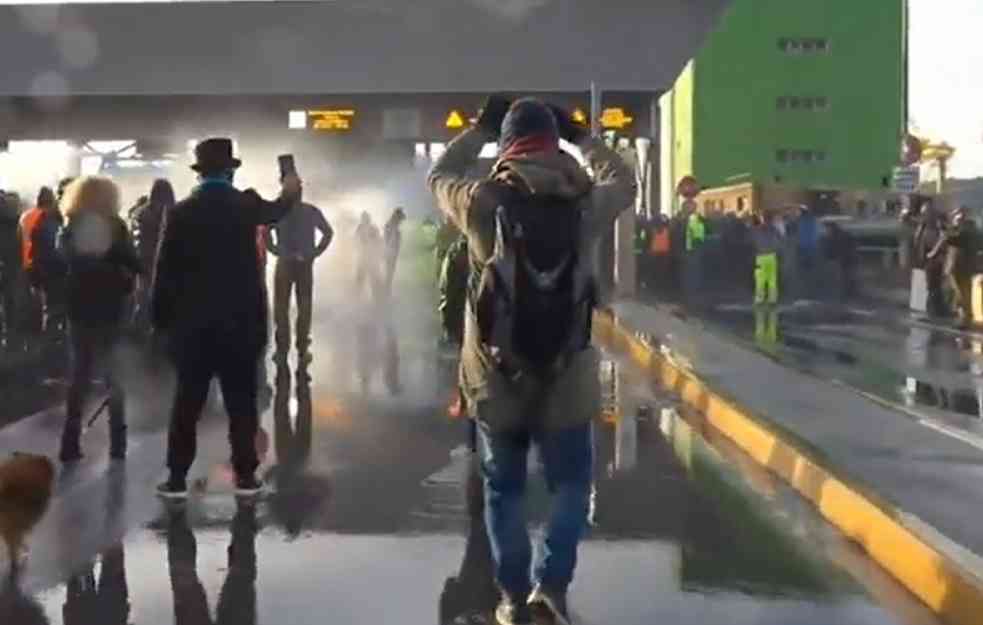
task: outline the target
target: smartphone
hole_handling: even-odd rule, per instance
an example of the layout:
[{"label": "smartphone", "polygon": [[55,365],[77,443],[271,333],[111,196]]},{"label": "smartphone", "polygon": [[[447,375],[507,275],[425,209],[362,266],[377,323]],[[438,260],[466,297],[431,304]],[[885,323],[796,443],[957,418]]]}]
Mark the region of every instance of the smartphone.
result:
[{"label": "smartphone", "polygon": [[293,154],[287,154],[278,156],[278,161],[281,179],[289,175],[297,175],[297,172]]}]

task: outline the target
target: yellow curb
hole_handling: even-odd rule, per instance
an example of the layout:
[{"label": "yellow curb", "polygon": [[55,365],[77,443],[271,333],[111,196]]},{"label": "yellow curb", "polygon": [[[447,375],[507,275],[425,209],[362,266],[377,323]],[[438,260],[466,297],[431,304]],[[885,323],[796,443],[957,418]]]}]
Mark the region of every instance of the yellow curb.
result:
[{"label": "yellow curb", "polygon": [[685,404],[703,414],[708,422],[758,462],[777,474],[813,503],[824,517],[848,537],[858,543],[870,556],[950,625],[981,625],[983,621],[983,581],[906,525],[900,518],[900,511],[863,494],[863,489],[850,484],[793,442],[785,440],[752,414],[716,393],[696,376],[641,340],[630,330],[619,324],[611,313],[597,313],[594,323],[595,338],[603,344],[627,355],[664,387],[678,393]]}]

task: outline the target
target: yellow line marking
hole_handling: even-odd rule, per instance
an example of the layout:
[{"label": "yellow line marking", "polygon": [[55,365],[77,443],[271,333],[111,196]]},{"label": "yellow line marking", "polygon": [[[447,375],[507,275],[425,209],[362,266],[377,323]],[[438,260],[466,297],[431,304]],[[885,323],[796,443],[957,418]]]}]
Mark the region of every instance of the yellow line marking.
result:
[{"label": "yellow line marking", "polygon": [[658,351],[650,347],[617,323],[611,314],[595,315],[594,332],[598,341],[628,355],[632,361],[650,373],[662,386],[679,394],[686,404],[703,414],[712,426],[733,441],[755,460],[782,478],[813,503],[824,517],[867,551],[871,557],[950,625],[981,625],[983,621],[983,582],[909,529],[897,517],[897,511],[883,508],[837,477],[807,454],[761,425],[755,417],[715,393],[690,372],[682,370]]}]

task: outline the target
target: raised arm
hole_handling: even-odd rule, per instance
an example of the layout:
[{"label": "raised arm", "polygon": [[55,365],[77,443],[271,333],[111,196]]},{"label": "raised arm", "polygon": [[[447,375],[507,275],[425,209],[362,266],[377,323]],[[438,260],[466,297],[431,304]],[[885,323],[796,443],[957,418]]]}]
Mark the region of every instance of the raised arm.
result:
[{"label": "raised arm", "polygon": [[281,183],[281,192],[277,200],[271,202],[263,199],[255,190],[250,189],[243,192],[243,200],[247,204],[244,218],[253,226],[270,225],[281,220],[297,203],[301,186],[300,179],[294,175],[287,175]]},{"label": "raised arm", "polygon": [[493,138],[488,132],[476,126],[464,132],[453,140],[431,169],[428,178],[428,187],[436,199],[438,208],[463,232],[468,232],[468,211],[475,191],[482,181],[468,176],[467,172],[478,160],[482,147]]},{"label": "raised arm", "polygon": [[598,138],[585,137],[577,144],[594,174],[594,184],[591,194],[591,213],[585,216],[589,228],[594,232],[607,232],[622,211],[631,206],[635,200],[636,188],[635,177],[631,169],[618,154]]}]

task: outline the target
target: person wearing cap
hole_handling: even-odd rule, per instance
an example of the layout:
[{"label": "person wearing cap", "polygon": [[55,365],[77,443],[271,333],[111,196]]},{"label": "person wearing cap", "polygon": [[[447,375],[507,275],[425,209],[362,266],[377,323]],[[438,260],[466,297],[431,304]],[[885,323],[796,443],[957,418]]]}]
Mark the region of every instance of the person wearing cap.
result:
[{"label": "person wearing cap", "polygon": [[304,367],[312,361],[312,355],[310,351],[313,295],[313,264],[328,248],[334,236],[332,228],[318,207],[302,201],[302,196],[298,195],[295,200],[296,204],[287,217],[267,229],[265,234],[266,248],[277,258],[274,276],[274,309],[276,353],[273,360],[280,366],[285,366],[290,348],[291,326],[289,311],[291,294],[295,293],[297,304],[296,335],[295,340],[299,363]]},{"label": "person wearing cap", "polygon": [[[486,506],[487,526],[493,554],[495,579],[503,594],[495,616],[500,625],[532,622],[530,606],[547,607],[557,623],[569,623],[566,594],[576,566],[577,546],[586,527],[591,489],[593,456],[591,422],[601,409],[597,351],[590,346],[589,332],[578,326],[562,358],[553,361],[548,372],[524,367],[517,374],[488,343],[479,326],[480,301],[468,299],[461,359],[460,383],[469,415],[477,424]],[[429,173],[428,184],[440,208],[467,238],[470,265],[480,275],[495,258],[497,225],[506,206],[520,198],[531,198],[564,209],[576,209],[581,216],[576,235],[576,283],[586,271],[590,288],[584,308],[580,289],[573,294],[577,314],[591,310],[596,299],[596,275],[591,272],[601,239],[610,232],[619,214],[635,202],[634,174],[620,156],[573,121],[568,113],[531,98],[511,103],[498,96],[489,99],[474,126],[452,141]],[[531,570],[532,553],[523,504],[529,447],[534,444],[540,449],[553,502],[541,561]],[[486,142],[498,140],[501,155],[487,178],[468,176]],[[558,146],[561,138],[578,146],[593,172],[593,177]],[[517,333],[533,334],[544,329],[516,326]]]},{"label": "person wearing cap", "polygon": [[167,452],[168,480],[158,486],[158,495],[167,498],[187,497],[186,477],[196,454],[196,425],[206,401],[212,377],[218,377],[229,418],[229,433],[238,494],[255,494],[263,488],[255,473],[258,463],[255,441],[258,432],[257,365],[267,341],[268,314],[260,272],[256,238],[258,226],[279,222],[297,203],[302,183],[294,174],[283,179],[281,195],[275,202],[264,201],[254,190],[240,191],[233,186],[234,174],[242,162],[233,156],[232,140],[214,137],[196,145],[193,169],[199,176],[199,184],[188,197],[174,206],[167,218],[156,263],[151,305],[154,331],[162,335],[177,369],[177,385],[172,409]]},{"label": "person wearing cap", "polygon": [[397,207],[383,228],[384,260],[384,286],[387,294],[391,294],[393,281],[402,240],[401,226],[407,217],[402,207]]}]

